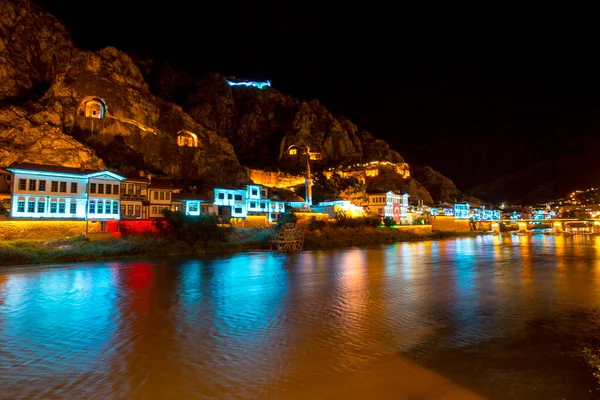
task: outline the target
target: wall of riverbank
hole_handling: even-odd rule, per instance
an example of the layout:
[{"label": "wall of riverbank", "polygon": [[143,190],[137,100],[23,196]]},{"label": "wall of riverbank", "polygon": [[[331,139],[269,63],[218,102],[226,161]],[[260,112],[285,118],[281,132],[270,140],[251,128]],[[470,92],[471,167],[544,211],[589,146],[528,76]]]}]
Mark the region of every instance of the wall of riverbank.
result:
[{"label": "wall of riverbank", "polygon": [[[9,221],[0,221],[0,240],[29,239],[45,239],[70,237],[85,234],[86,230],[86,221],[19,221],[11,220]],[[100,232],[100,223],[89,222],[88,227],[88,232]]]},{"label": "wall of riverbank", "polygon": [[468,220],[457,220],[453,217],[439,216],[432,216],[430,219],[431,226],[433,231],[452,232],[467,232],[471,230],[470,221]]},{"label": "wall of riverbank", "polygon": [[426,240],[435,236],[432,232],[432,225],[408,225],[391,228],[359,227],[355,228],[327,228],[320,230],[305,232],[305,249],[321,249],[351,246],[361,246],[377,244],[386,244],[398,242],[420,240]]}]

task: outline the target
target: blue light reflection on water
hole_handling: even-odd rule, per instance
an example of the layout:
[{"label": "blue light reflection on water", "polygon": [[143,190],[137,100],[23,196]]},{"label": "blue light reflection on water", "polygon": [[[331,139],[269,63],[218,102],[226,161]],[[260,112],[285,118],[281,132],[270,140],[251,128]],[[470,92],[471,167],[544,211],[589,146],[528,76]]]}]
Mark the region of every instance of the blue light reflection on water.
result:
[{"label": "blue light reflection on water", "polygon": [[377,357],[415,351],[425,355],[449,348],[460,349],[522,334],[530,319],[554,315],[557,310],[579,306],[600,307],[599,238],[579,239],[565,237],[504,235],[430,242],[400,243],[393,245],[288,254],[254,253],[202,259],[131,261],[112,263],[77,264],[64,268],[0,269],[0,384],[11,399],[24,393],[26,397],[85,397],[83,387],[101,397],[184,396],[199,393],[207,397],[228,393],[243,397],[284,397],[288,389],[300,394],[304,386],[346,370],[360,371]]}]

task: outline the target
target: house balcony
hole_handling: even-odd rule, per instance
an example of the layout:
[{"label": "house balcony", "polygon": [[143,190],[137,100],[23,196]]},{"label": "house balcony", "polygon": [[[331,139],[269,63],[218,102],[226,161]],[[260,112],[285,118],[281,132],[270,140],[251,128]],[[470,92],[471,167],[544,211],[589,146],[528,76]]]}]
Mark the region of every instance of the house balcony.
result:
[{"label": "house balcony", "polygon": [[121,200],[141,201],[147,201],[147,195],[135,194],[121,194]]}]

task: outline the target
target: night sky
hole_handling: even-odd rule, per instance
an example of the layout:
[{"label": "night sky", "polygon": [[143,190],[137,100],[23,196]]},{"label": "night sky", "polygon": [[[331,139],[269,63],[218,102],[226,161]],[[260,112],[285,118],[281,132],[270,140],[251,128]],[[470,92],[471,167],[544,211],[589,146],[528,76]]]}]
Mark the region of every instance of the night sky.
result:
[{"label": "night sky", "polygon": [[374,4],[371,11],[363,1],[358,8],[309,7],[298,2],[279,7],[257,6],[255,2],[241,6],[228,4],[209,6],[202,2],[169,1],[159,8],[143,3],[107,0],[94,3],[94,11],[67,2],[40,0],[40,4],[64,23],[79,47],[94,50],[111,45],[123,50],[132,50],[168,62],[174,67],[201,76],[212,71],[249,79],[270,79],[275,89],[303,100],[317,98],[334,113],[345,115],[362,128],[387,141],[411,163],[431,165],[452,179],[463,190],[543,160],[579,152],[599,135],[600,102],[598,98],[600,68],[598,23],[594,12],[544,9],[440,9],[418,10]]}]

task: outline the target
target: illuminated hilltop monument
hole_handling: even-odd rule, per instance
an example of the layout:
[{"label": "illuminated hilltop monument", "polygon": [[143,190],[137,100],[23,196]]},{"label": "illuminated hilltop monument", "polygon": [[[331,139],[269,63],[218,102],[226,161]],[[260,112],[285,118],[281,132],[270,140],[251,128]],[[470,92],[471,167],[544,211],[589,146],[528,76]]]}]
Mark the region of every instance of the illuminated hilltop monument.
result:
[{"label": "illuminated hilltop monument", "polygon": [[226,82],[231,86],[240,86],[255,87],[263,91],[265,87],[269,87],[272,85],[271,84],[269,80],[265,81],[256,81],[236,80],[233,77],[234,80],[227,79]]}]

